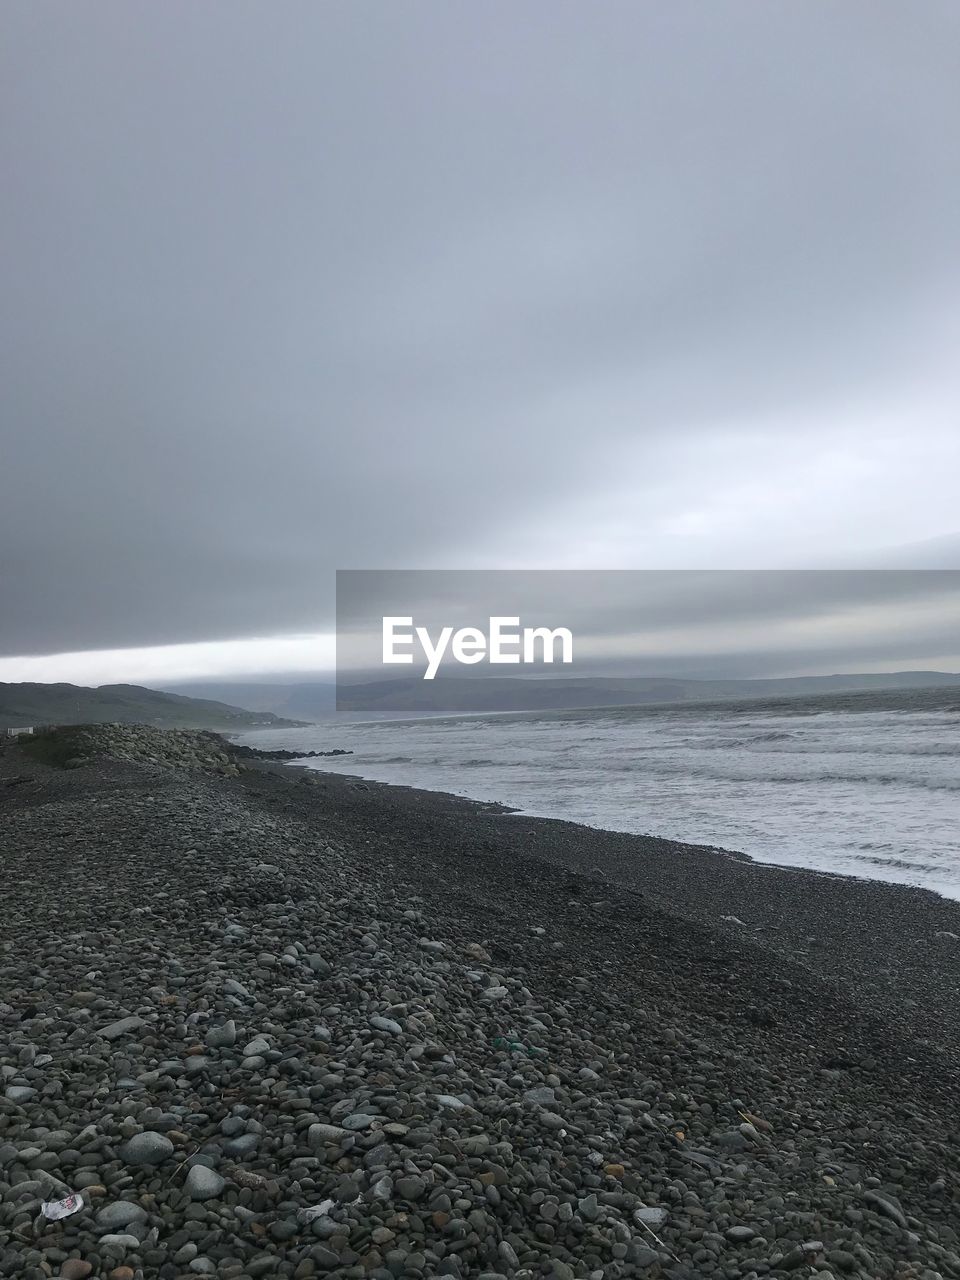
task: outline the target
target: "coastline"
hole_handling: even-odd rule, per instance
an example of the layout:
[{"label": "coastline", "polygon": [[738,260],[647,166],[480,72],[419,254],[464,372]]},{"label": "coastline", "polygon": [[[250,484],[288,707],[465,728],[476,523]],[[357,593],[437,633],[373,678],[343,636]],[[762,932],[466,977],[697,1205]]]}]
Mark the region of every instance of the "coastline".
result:
[{"label": "coastline", "polygon": [[[8,929],[0,1013],[7,1092],[0,1104],[1,1275],[38,1280],[72,1259],[145,1277],[386,1276],[629,1277],[960,1277],[956,1227],[960,1188],[957,948],[932,936],[957,921],[958,905],[921,890],[773,868],[706,849],[530,818],[455,797],[266,763],[196,767],[90,758],[67,771],[0,754],[0,819],[5,869],[0,899]],[[58,1226],[36,1223],[39,1201],[81,1184],[91,1206]],[[184,1181],[198,1165],[214,1174],[215,1196],[191,1200]],[[158,1164],[136,1163],[128,1147],[135,1137],[163,1150]],[[823,944],[798,946],[815,914]]]},{"label": "coastline", "polygon": [[868,696],[856,716],[843,698],[642,706],[552,716],[513,714],[511,726],[484,717],[460,718],[445,729],[417,720],[414,729],[383,721],[373,728],[345,721],[340,728],[241,735],[265,749],[277,743],[304,751],[334,741],[357,752],[349,771],[373,780],[502,802],[531,816],[552,817],[616,832],[656,835],[668,841],[739,851],[760,862],[926,888],[960,902],[951,704],[934,690],[940,701]]},{"label": "coastline", "polygon": [[[607,830],[551,818],[529,816],[504,805],[300,766],[261,765],[262,772],[306,776],[344,816],[371,822],[375,811],[381,830],[391,822],[444,821],[451,829],[451,838],[462,843],[461,823],[472,833],[472,848],[489,854],[491,841],[507,856],[541,861],[568,872],[621,887],[690,924],[716,930],[737,941],[750,943],[857,991],[859,999],[886,1010],[897,1004],[915,1036],[960,1047],[960,902],[919,887],[758,861],[739,851]],[[958,941],[935,936],[954,933]]]}]

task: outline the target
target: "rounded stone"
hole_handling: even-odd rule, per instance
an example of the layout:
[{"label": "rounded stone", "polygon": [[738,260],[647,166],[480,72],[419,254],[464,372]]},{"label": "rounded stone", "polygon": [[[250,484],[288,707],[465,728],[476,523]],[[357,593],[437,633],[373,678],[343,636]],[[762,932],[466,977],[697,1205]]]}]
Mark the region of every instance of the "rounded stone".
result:
[{"label": "rounded stone", "polygon": [[216,1198],[221,1195],[225,1185],[225,1180],[216,1171],[199,1164],[191,1167],[185,1181],[185,1190],[192,1200],[199,1201]]},{"label": "rounded stone", "polygon": [[174,1153],[174,1145],[166,1135],[150,1131],[146,1131],[135,1135],[120,1149],[120,1154],[125,1163],[132,1165],[158,1165]]}]

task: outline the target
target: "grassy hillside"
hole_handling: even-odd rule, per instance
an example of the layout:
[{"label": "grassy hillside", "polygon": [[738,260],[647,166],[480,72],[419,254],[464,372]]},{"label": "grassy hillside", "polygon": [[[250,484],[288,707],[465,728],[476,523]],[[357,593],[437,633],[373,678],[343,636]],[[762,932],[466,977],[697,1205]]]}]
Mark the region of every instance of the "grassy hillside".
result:
[{"label": "grassy hillside", "polygon": [[64,683],[0,683],[0,728],[21,727],[45,724],[139,723],[168,728],[206,728],[223,731],[263,726],[291,727],[300,723],[264,711],[252,712],[220,702],[186,697],[134,685],[108,685],[92,688]]},{"label": "grassy hillside", "polygon": [[330,680],[301,680],[290,683],[264,683],[249,681],[208,680],[164,685],[165,691],[195,698],[210,699],[244,707],[254,711],[270,711],[278,715],[310,721],[326,719],[333,715],[336,709],[336,684]]}]

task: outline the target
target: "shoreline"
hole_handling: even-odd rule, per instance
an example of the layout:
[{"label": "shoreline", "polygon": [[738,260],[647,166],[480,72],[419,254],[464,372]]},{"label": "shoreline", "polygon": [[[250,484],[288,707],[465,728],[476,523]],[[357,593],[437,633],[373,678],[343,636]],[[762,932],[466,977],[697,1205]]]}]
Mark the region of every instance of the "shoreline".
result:
[{"label": "shoreline", "polygon": [[[739,851],[593,827],[556,818],[532,816],[502,804],[291,764],[259,766],[266,772],[321,778],[330,798],[343,799],[354,794],[378,800],[388,814],[443,813],[453,822],[510,820],[484,832],[483,840],[502,836],[514,856],[534,857],[562,869],[629,890],[694,924],[718,929],[803,965],[820,976],[857,986],[860,995],[882,1007],[899,997],[917,1005],[910,1017],[913,1032],[936,1043],[946,1033],[960,1051],[960,902],[926,888],[758,861]],[[843,919],[844,929],[823,928],[828,919]],[[937,932],[957,934],[957,941],[936,938]],[[735,925],[723,918],[732,916],[743,923]]]},{"label": "shoreline", "polygon": [[477,799],[455,792],[369,778],[361,774],[351,774],[303,765],[291,759],[284,767],[307,774],[321,773],[373,787],[415,792],[424,795],[436,795],[506,817],[517,817],[537,822],[558,823],[585,832],[594,832],[609,836],[621,836],[646,841],[654,840],[665,846],[701,852],[749,864],[757,869],[768,868],[776,872],[796,873],[864,884],[884,884],[930,895],[937,900],[960,902],[929,887],[813,867],[806,867],[764,860],[741,850],[683,840],[678,837],[632,832],[540,814],[499,801]]},{"label": "shoreline", "polygon": [[[955,946],[943,944],[934,1001],[903,937],[882,939],[892,913],[927,940],[955,908],[925,891],[791,872],[687,846],[515,815],[475,801],[277,764],[236,764],[205,741],[194,749],[146,729],[121,734],[126,759],[90,754],[66,770],[35,762],[17,750],[0,753],[0,906],[7,924],[7,961],[0,969],[0,1241],[0,1275],[39,1280],[74,1261],[111,1280],[333,1276],[337,1280],[504,1277],[508,1280],[759,1280],[763,1276],[912,1280],[959,1277],[960,1083]],[[809,913],[844,922],[859,960],[840,974],[842,948],[799,946]],[[39,1202],[79,1187],[89,1203],[57,1225],[39,1219]],[[878,935],[891,972],[878,981]],[[722,919],[736,901],[743,926]]]},{"label": "shoreline", "polygon": [[[856,835],[840,822],[847,843],[827,842],[828,854],[816,849],[816,832],[808,827],[794,849],[790,828],[777,832],[777,822],[764,834],[763,822],[754,840],[762,851],[752,852],[740,847],[735,823],[726,822],[723,811],[716,816],[717,827],[724,828],[726,844],[716,844],[713,830],[701,822],[694,835],[674,828],[682,803],[663,813],[654,805],[655,819],[646,814],[644,825],[652,821],[657,833],[635,829],[636,815],[629,815],[630,828],[602,825],[605,820],[615,823],[628,815],[605,807],[592,819],[589,800],[577,806],[586,817],[563,814],[564,805],[544,804],[544,794],[527,780],[503,807],[528,817],[566,821],[615,834],[649,836],[672,844],[701,846],[764,865],[789,870],[806,870],[845,878],[886,883],[906,888],[923,888],[941,898],[960,903],[960,890],[951,877],[950,847],[935,846],[932,855],[920,840],[897,855],[893,845],[891,856],[874,856],[871,844],[856,845]],[[386,776],[376,777],[377,763],[370,763],[375,776],[352,775],[371,783],[392,786],[408,786],[418,790],[441,790],[446,794],[460,795],[445,788],[467,784],[472,790],[459,798],[476,798],[482,803],[495,803],[510,784],[481,773],[481,782],[468,771],[458,777],[449,769],[438,772],[417,764],[416,752],[401,773],[424,774],[424,781],[402,781],[391,776],[391,768],[379,770]],[[236,740],[255,738],[265,751],[270,734],[242,734]],[[785,844],[789,846],[788,861],[778,861],[778,851]],[[866,842],[869,823],[865,813],[860,837]],[[830,823],[825,821],[817,830],[829,831]],[[350,741],[363,755],[364,745]],[[776,811],[773,799],[764,809]],[[536,713],[509,713],[520,718]],[[484,720],[488,717],[478,714],[473,719]]]}]

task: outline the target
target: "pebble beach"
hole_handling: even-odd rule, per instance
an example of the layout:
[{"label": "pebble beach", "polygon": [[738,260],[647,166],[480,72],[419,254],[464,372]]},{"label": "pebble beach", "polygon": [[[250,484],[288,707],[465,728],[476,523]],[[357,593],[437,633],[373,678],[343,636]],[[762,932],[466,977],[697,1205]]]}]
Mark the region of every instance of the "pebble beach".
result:
[{"label": "pebble beach", "polygon": [[924,891],[757,865],[730,853],[520,817],[497,807],[257,760],[210,734],[107,727],[76,733],[54,763],[13,742],[0,749],[0,1274],[18,1280],[279,1278],[582,1280],[795,1277],[924,1280],[960,1277],[960,905]]}]

